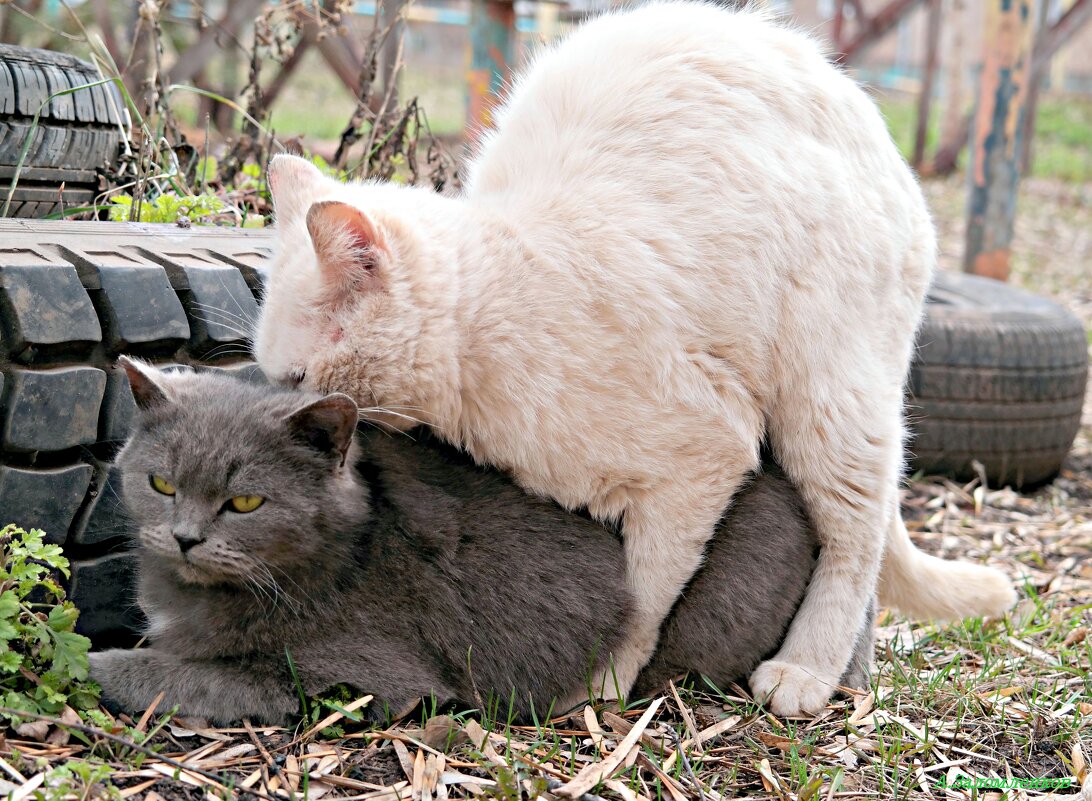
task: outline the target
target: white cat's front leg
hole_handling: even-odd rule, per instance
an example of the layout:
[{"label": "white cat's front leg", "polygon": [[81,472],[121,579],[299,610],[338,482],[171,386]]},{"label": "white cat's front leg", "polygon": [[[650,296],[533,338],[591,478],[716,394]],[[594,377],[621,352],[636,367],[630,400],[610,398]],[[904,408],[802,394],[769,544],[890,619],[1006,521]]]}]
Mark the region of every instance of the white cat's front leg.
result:
[{"label": "white cat's front leg", "polygon": [[822,547],[808,590],[778,654],[758,667],[750,679],[751,690],[779,715],[815,714],[827,703],[850,661],[866,609],[875,592],[887,530],[898,511],[896,490],[901,447],[901,422],[898,401],[881,402],[877,394],[849,393],[839,403],[815,404],[824,395],[801,392],[797,408],[781,410],[771,428],[777,458],[803,496]]}]

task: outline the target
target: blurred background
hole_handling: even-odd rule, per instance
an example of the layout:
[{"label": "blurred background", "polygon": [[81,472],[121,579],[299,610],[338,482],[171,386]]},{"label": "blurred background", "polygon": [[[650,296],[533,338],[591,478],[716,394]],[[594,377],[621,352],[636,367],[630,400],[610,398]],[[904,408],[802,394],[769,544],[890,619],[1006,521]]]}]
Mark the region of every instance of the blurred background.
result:
[{"label": "blurred background", "polygon": [[[465,0],[359,0],[275,2],[264,0],[153,1],[97,0],[12,0],[0,4],[0,42],[62,50],[86,58],[95,55],[88,37],[99,40],[117,65],[130,93],[138,98],[157,83],[186,84],[245,105],[259,85],[263,123],[281,139],[302,138],[314,152],[331,157],[356,105],[361,72],[375,28],[399,20],[379,55],[377,88],[386,93],[393,82],[399,98],[416,97],[433,134],[451,143],[463,137],[469,123],[481,123],[473,90],[485,88],[475,71],[487,66],[518,67],[536,48],[557,38],[584,19],[618,4],[605,0],[500,3]],[[772,0],[765,5],[822,39],[855,76],[874,90],[902,151],[926,173],[950,173],[965,133],[986,43],[990,3],[975,0]],[[1039,96],[1033,108],[1036,136],[1027,138],[1026,173],[1072,181],[1092,181],[1092,25],[1087,25],[1087,0],[1044,0],[1034,4],[1030,28],[1053,51],[1034,66]],[[213,142],[232,137],[243,121],[231,107],[211,97],[176,90],[169,99],[180,129],[191,139],[202,139],[207,118]],[[916,159],[914,150],[922,88],[929,88],[932,102]],[[474,38],[485,56],[472,64]],[[401,58],[394,38],[402,34]],[[254,53],[258,56],[257,75],[252,74]]]},{"label": "blurred background", "polygon": [[[64,0],[9,0],[0,3],[0,42],[67,52],[91,62],[102,80],[116,79],[129,139],[121,163],[103,167],[90,213],[121,218],[173,221],[176,207],[146,208],[144,200],[173,195],[216,197],[244,225],[262,225],[269,212],[261,171],[270,154],[283,149],[310,154],[324,167],[348,177],[371,175],[457,188],[459,163],[479,132],[490,124],[490,108],[514,69],[581,21],[618,5],[610,0],[551,2],[481,0]],[[941,233],[944,264],[1023,281],[1034,271],[1036,288],[1060,295],[1091,318],[1087,266],[1092,232],[1092,0],[757,0],[759,4],[814,34],[875,97],[903,154],[925,180]],[[1004,208],[994,239],[1011,252],[1002,266],[974,265],[992,236],[968,232],[969,223],[990,204]],[[1005,168],[993,170],[997,186],[985,189],[961,171],[977,138],[980,151],[996,150]],[[224,207],[211,200],[183,208],[193,222],[220,221]],[[88,206],[68,204],[63,216],[79,216]]]}]

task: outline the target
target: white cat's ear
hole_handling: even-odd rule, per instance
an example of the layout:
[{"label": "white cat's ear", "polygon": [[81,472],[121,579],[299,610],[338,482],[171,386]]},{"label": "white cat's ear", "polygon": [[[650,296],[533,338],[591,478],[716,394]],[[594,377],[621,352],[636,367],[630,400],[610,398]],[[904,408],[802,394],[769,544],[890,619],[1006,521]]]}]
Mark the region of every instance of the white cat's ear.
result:
[{"label": "white cat's ear", "polygon": [[118,366],[125,370],[134,399],[138,408],[145,411],[162,406],[170,402],[169,395],[163,375],[157,368],[145,363],[122,355],[118,361]]},{"label": "white cat's ear", "polygon": [[272,158],[268,170],[268,182],[275,209],[278,226],[302,217],[314,200],[318,188],[328,180],[311,161],[297,156],[286,154],[278,154]]},{"label": "white cat's ear", "polygon": [[358,420],[358,406],[350,396],[339,393],[326,396],[294,412],[286,418],[287,425],[293,436],[323,454],[339,454],[340,464],[344,463]]},{"label": "white cat's ear", "polygon": [[312,204],[307,213],[307,224],[322,275],[331,286],[338,288],[372,289],[378,287],[380,267],[390,253],[386,238],[378,224],[361,210],[349,204],[336,201],[323,201]]}]

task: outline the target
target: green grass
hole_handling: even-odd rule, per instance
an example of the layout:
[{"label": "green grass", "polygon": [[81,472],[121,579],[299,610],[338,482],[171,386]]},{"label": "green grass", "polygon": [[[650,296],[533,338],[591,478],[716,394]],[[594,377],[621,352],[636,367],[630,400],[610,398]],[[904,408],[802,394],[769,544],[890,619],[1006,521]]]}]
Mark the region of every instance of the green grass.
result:
[{"label": "green grass", "polygon": [[1041,103],[1036,123],[1036,138],[1034,142],[1034,158],[1032,174],[1041,177],[1053,177],[1072,182],[1092,182],[1092,98],[1072,98],[1054,99]]},{"label": "green grass", "polygon": [[[1092,182],[1092,98],[1075,96],[1046,95],[1041,97],[1036,123],[1031,173],[1033,177],[1049,178],[1075,183]],[[879,97],[879,105],[894,139],[905,159],[911,157],[916,126],[917,102],[915,98],[888,95]],[[940,110],[935,106],[927,132],[926,158],[930,158],[937,144],[940,124]]]}]

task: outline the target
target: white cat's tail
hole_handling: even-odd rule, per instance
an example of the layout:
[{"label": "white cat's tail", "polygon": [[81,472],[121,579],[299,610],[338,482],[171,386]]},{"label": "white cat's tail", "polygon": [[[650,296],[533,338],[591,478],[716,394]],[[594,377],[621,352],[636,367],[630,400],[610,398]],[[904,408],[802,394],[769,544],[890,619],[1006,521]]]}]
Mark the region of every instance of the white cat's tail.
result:
[{"label": "white cat's tail", "polygon": [[897,510],[888,536],[878,589],[880,605],[893,607],[909,617],[920,619],[949,620],[988,615],[999,615],[1012,606],[1016,596],[1010,580],[1000,571],[985,566],[964,562],[946,560],[921,552],[912,541]]}]

